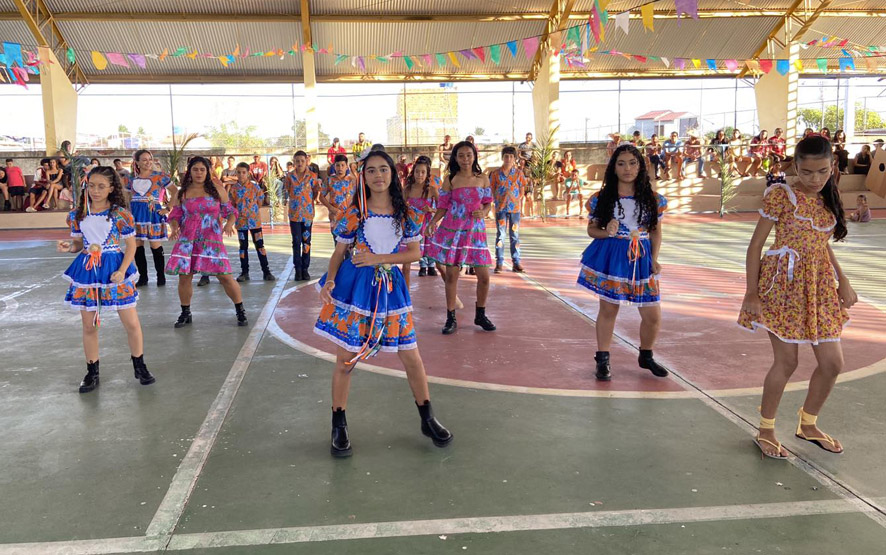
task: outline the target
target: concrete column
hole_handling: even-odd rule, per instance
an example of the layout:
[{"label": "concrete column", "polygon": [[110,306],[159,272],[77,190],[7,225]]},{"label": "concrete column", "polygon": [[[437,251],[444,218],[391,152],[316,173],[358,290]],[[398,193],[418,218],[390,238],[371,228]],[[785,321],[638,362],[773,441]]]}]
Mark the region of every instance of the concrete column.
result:
[{"label": "concrete column", "polygon": [[534,114],[535,132],[535,139],[540,140],[550,134],[553,149],[559,149],[559,127],[560,123],[559,106],[560,56],[548,53],[542,55],[541,63],[532,93]]},{"label": "concrete column", "polygon": [[310,49],[306,49],[303,53],[303,59],[305,111],[304,110],[306,137],[306,151],[314,157],[314,162],[318,163],[319,143],[319,127],[317,111],[316,88],[315,53]]},{"label": "concrete column", "polygon": [[76,91],[55,55],[49,48],[40,48],[40,58],[51,62],[40,67],[40,81],[43,104],[46,151],[47,155],[54,155],[62,141],[70,140],[72,144],[76,142],[77,103],[78,99]]},{"label": "concrete column", "polygon": [[760,78],[755,86],[755,92],[759,124],[762,129],[766,129],[771,136],[775,128],[780,127],[784,129],[786,142],[790,145],[794,144],[803,131],[798,128],[798,95],[799,73],[794,63],[799,59],[800,46],[795,44],[788,47],[780,54],[780,58],[789,60],[790,68],[789,72],[783,76],[776,71],[775,66],[771,71]]}]

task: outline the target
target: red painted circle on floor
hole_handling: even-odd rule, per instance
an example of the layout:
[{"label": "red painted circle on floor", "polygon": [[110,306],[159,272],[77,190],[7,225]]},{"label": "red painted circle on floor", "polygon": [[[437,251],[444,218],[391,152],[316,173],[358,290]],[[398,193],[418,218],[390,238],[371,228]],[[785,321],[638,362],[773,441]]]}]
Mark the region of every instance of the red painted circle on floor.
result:
[{"label": "red painted circle on floor", "polygon": [[[411,288],[419,346],[428,375],[482,384],[547,389],[610,392],[680,392],[685,390],[677,380],[656,378],[636,365],[636,351],[617,341],[611,346],[613,381],[596,382],[593,373],[596,344],[594,324],[575,308],[594,318],[598,304],[596,297],[575,285],[579,261],[532,259],[524,262],[535,284],[509,272],[493,276],[487,312],[499,330],[488,333],[473,325],[475,279],[464,275],[459,281],[459,295],[467,307],[458,313],[459,332],[448,337],[439,333],[445,319],[443,284],[439,277],[416,277],[414,268]],[[707,391],[760,387],[773,358],[766,333],[750,333],[738,328],[735,322],[744,292],[744,275],[740,273],[681,265],[667,265],[663,272],[662,328],[655,351],[657,359]],[[852,321],[843,334],[843,345],[847,372],[863,368],[886,358],[886,345],[881,341],[886,315],[872,306],[861,302],[851,310]],[[295,290],[281,300],[274,315],[279,328],[296,340],[325,352],[334,353],[336,346],[311,332],[321,304],[313,286]],[[635,345],[639,344],[639,313],[635,307],[621,307],[615,332]],[[815,365],[811,347],[800,345],[800,366],[792,381],[807,381]],[[403,370],[395,354],[382,353],[366,362],[394,370]]]}]

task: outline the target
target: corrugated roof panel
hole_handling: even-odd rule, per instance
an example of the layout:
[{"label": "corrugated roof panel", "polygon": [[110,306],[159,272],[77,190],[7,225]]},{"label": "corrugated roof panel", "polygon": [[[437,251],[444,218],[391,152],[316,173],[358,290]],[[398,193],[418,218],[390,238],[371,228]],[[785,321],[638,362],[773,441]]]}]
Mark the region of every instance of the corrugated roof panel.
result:
[{"label": "corrugated roof panel", "polygon": [[116,0],[112,2],[105,0],[45,0],[48,8],[52,13],[76,12],[99,13],[132,13],[136,14],[167,13],[232,14],[299,14],[299,2],[288,0],[239,0],[235,2],[212,0]]},{"label": "corrugated roof panel", "polygon": [[551,6],[551,0],[487,0],[479,3],[475,0],[433,0],[386,0],[382,2],[375,0],[310,0],[310,14],[324,15],[361,14],[404,14],[417,15],[440,14],[469,14],[481,12],[488,13],[549,13]]},{"label": "corrugated roof panel", "polygon": [[31,49],[36,48],[36,41],[28,28],[24,22],[20,20],[0,20],[0,39],[6,42],[16,42],[21,44],[25,47]]},{"label": "corrugated roof panel", "polygon": [[[93,66],[90,57],[82,55],[90,51],[159,54],[168,48],[170,55],[178,47],[197,47],[198,51],[219,55],[230,54],[239,43],[243,54],[248,47],[253,52],[280,48],[287,50],[302,39],[300,25],[285,23],[257,23],[213,22],[153,23],[109,22],[60,22],[61,32],[80,55],[79,60],[87,74],[123,74],[144,73],[145,70],[110,65],[100,73]],[[300,55],[290,56],[285,54],[282,61],[278,56],[240,58],[228,68],[224,68],[218,60],[205,58],[168,57],[163,61],[147,59],[148,72],[181,74],[220,73],[265,75],[302,74],[302,59]]]},{"label": "corrugated roof panel", "polygon": [[[814,22],[813,26],[804,36],[803,41],[819,40],[825,36],[831,37],[833,36],[850,39],[852,45],[865,46],[875,45],[880,46],[886,46],[886,19],[882,18],[821,18]],[[831,57],[842,56],[839,48],[830,48],[824,49],[816,47],[809,47],[800,55],[804,57]]]},{"label": "corrugated roof panel", "polygon": [[[365,33],[354,33],[354,25],[345,23],[320,23],[313,25],[315,41],[322,47],[332,44],[336,53],[369,57],[376,55],[382,56],[398,51],[408,55],[435,54],[506,42],[542,33],[544,26],[544,21],[518,21],[512,22],[468,23],[411,23],[407,25],[390,23],[364,24]],[[440,69],[435,62],[434,72],[458,72],[501,73],[518,70],[526,71],[529,65],[521,44],[516,60],[504,48],[501,66],[496,66],[490,62],[468,61],[459,55],[460,69],[449,63]],[[366,61],[367,73],[373,74],[406,73],[422,73],[428,70],[423,67],[408,71],[402,59],[397,59],[386,65],[371,59]],[[318,75],[335,75],[360,73],[347,63],[334,65],[335,56],[319,55],[318,60]]]}]

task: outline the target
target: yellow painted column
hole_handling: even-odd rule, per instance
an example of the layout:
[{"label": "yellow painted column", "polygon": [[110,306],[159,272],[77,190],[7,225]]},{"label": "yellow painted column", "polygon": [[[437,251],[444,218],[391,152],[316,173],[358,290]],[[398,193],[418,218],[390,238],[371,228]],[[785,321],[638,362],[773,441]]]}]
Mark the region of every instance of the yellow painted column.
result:
[{"label": "yellow painted column", "polygon": [[780,58],[789,60],[789,72],[783,76],[778,73],[774,67],[769,73],[762,76],[755,86],[755,93],[759,125],[761,129],[766,129],[771,136],[775,128],[780,127],[785,131],[784,137],[789,146],[794,144],[803,131],[799,129],[798,110],[798,96],[799,72],[795,63],[799,58],[800,46],[795,44],[788,47],[780,54]]},{"label": "yellow painted column", "polygon": [[315,54],[311,48],[304,50],[303,57],[304,89],[305,109],[306,151],[312,155],[316,164],[319,159],[319,128],[317,112],[316,86]]},{"label": "yellow painted column", "polygon": [[558,129],[560,124],[559,105],[560,61],[559,55],[549,54],[542,55],[541,63],[532,93],[535,129],[535,140],[540,140],[549,135],[553,149],[559,148],[559,136]]},{"label": "yellow painted column", "polygon": [[77,103],[77,92],[65,73],[54,53],[48,48],[40,47],[40,59],[49,62],[40,66],[40,80],[44,114],[44,124],[46,148],[47,155],[54,155],[63,140],[70,140],[72,144],[76,143]]}]

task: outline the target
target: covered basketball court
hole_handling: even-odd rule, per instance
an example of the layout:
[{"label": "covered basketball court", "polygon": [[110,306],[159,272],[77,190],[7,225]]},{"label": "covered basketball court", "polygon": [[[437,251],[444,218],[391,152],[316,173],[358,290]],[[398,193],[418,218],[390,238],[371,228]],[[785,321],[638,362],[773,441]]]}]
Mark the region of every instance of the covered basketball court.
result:
[{"label": "covered basketball court", "polygon": [[[218,283],[194,290],[192,327],[172,329],[179,302],[174,287],[140,289],[139,307],[147,361],[158,383],[142,388],[131,377],[124,331],[113,316],[102,327],[103,386],[88,395],[75,392],[83,368],[79,316],[62,305],[65,283],[59,277],[72,258],[54,252],[54,241],[67,236],[63,229],[0,230],[0,507],[0,554],[181,552],[188,553],[770,553],[881,553],[886,540],[886,483],[883,479],[886,372],[886,294],[883,290],[885,219],[850,225],[848,241],[833,246],[861,299],[842,338],[847,367],[822,415],[822,424],[847,447],[838,457],[792,437],[814,361],[808,348],[781,404],[777,433],[791,454],[789,461],[763,460],[753,442],[761,385],[773,355],[765,335],[744,333],[734,325],[744,291],[744,254],[756,219],[751,213],[726,216],[670,215],[663,221],[663,328],[655,354],[672,372],[663,380],[636,366],[639,320],[635,310],[624,308],[617,323],[612,382],[598,383],[592,374],[597,300],[575,287],[579,257],[588,240],[581,219],[528,222],[520,232],[526,275],[507,272],[493,276],[488,312],[499,328],[492,334],[471,326],[466,312],[456,336],[440,335],[445,309],[440,278],[411,278],[419,345],[428,369],[436,412],[456,437],[449,447],[439,450],[421,435],[405,376],[395,357],[381,354],[355,369],[348,412],[354,457],[336,461],[328,455],[332,345],[310,332],[320,305],[313,285],[292,282],[289,234],[277,228],[264,236],[276,282],[251,281],[243,285],[250,327],[238,328]],[[500,34],[490,42],[557,33],[566,21],[587,21],[593,2],[493,3],[484,14],[465,1],[430,10],[419,2],[256,2],[224,7],[224,21],[214,5],[1,1],[0,26],[28,30],[13,6],[40,4],[68,43],[111,40],[101,50],[124,49],[135,38],[167,45],[152,26],[168,34],[222,42],[224,32],[297,34],[298,44],[323,43],[332,35],[341,52],[357,52],[365,40],[381,53],[392,40],[415,41],[415,53],[468,48],[477,29]],[[760,6],[701,1],[698,21],[676,17],[673,2],[655,2],[656,37],[607,29],[607,48],[627,50],[643,40],[674,41],[691,58],[692,41],[718,41],[730,56],[750,58],[778,48],[766,39],[792,43],[782,33],[812,20],[845,37],[870,25],[870,44],[882,37],[882,8],[875,2],[757,2]],[[162,73],[80,70],[89,81],[259,80],[396,79],[405,73],[361,73],[306,52],[284,70],[263,60],[220,73],[203,60],[171,60]],[[454,73],[417,71],[413,79],[536,78],[536,131],[556,128],[556,83],[562,78],[643,74],[643,64],[600,56],[601,68],[566,70],[542,40],[538,58],[487,76],[478,61]],[[325,266],[333,246],[325,223],[317,221],[313,249],[315,278]],[[474,279],[465,275],[458,284],[466,306],[473,302]],[[769,80],[789,100],[792,74]],[[790,99],[775,116],[787,130]],[[613,14],[636,6],[613,1],[607,7]],[[55,133],[70,133],[60,114]]]}]

